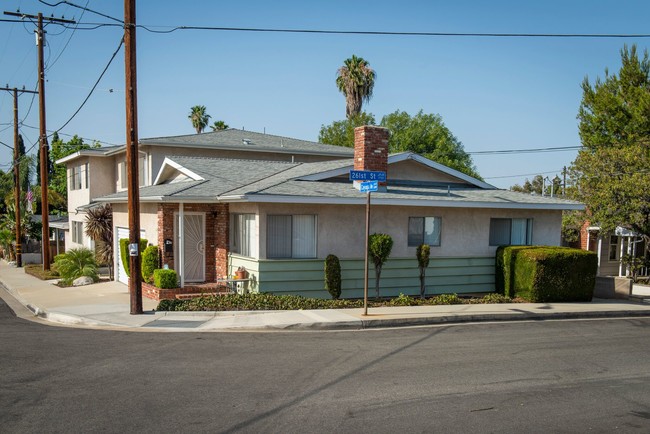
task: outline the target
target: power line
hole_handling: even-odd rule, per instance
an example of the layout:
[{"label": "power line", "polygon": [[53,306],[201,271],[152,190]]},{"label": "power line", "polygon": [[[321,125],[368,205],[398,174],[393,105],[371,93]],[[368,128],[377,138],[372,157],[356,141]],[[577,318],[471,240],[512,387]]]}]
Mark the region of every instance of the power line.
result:
[{"label": "power line", "polygon": [[[77,25],[72,31],[70,35],[70,36],[61,50],[57,56],[51,64],[50,63],[46,69],[47,70],[48,70],[53,67],[66,49],[75,33]],[[83,18],[84,12],[85,14],[85,8],[80,17],[80,19]],[[41,0],[39,0],[39,1],[44,4],[48,4],[47,3]],[[90,0],[87,0],[86,6],[87,6]]]},{"label": "power line", "polygon": [[558,169],[558,170],[543,172],[538,172],[525,174],[509,175],[500,176],[488,177],[483,178],[485,179],[499,179],[512,178],[530,176],[534,176],[538,175],[547,174],[558,173],[562,171],[564,169]]},{"label": "power line", "polygon": [[472,155],[480,155],[503,154],[530,153],[549,152],[569,151],[574,150],[578,150],[582,148],[581,144],[576,146],[554,147],[540,148],[520,149],[498,150],[476,151],[468,151],[465,153]]},{"label": "power line", "polygon": [[[91,13],[107,18],[120,23],[124,22],[121,20],[100,12],[87,8],[89,2],[86,3],[86,6],[82,6],[72,3],[68,1],[60,1],[54,4],[49,3],[43,0],[39,0],[39,2],[48,6],[55,7],[62,4],[68,5]],[[83,12],[82,15],[83,17]]]},{"label": "power line", "polygon": [[58,131],[64,128],[70,123],[83,107],[89,99],[98,85],[104,75],[108,69],[114,59],[120,50],[124,42],[124,38],[122,37],[118,46],[105,67],[88,94],[84,100],[79,107],[65,123],[59,128],[54,131]]}]

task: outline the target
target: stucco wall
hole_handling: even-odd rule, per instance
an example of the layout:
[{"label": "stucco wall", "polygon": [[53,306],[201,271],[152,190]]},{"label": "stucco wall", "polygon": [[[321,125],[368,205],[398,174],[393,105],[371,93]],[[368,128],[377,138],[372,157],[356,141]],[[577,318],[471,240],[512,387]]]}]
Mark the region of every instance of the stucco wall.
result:
[{"label": "stucco wall", "polygon": [[[158,222],[157,209],[157,204],[145,203],[140,203],[140,229],[145,232],[145,237],[151,245],[157,245],[158,235],[157,226]],[[127,204],[113,204],[113,223],[114,227],[124,227],[128,229],[129,225],[127,208]]]},{"label": "stucco wall", "polygon": [[405,180],[418,181],[439,182],[462,183],[466,183],[459,179],[430,168],[422,164],[412,160],[407,160],[398,163],[390,164],[388,167],[387,177],[390,184],[390,180]]},{"label": "stucco wall", "polygon": [[115,181],[116,172],[114,166],[114,158],[108,157],[91,157],[89,160],[89,182],[90,186],[89,190],[90,198],[95,198],[110,194],[115,191],[113,188]]},{"label": "stucco wall", "polygon": [[[394,243],[391,257],[414,257],[416,248],[407,246],[408,217],[438,216],[442,218],[441,246],[431,246],[431,257],[440,257],[493,256],[496,250],[496,246],[489,246],[489,234],[490,218],[533,218],[533,245],[560,245],[561,237],[561,211],[435,208],[425,207],[392,207],[375,205],[371,207],[371,233],[380,232],[389,234],[393,237]],[[317,252],[318,258],[324,258],[331,253],[342,259],[360,258],[364,256],[365,228],[365,206],[340,205],[260,204],[258,221],[260,258],[266,258],[266,216],[270,214],[317,214],[318,238]],[[230,212],[237,212],[237,205],[233,204]]]}]

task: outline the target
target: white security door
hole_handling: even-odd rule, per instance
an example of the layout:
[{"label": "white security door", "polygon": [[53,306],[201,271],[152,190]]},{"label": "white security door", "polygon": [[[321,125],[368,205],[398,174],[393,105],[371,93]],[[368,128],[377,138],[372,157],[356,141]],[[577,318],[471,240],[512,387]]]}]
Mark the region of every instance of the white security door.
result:
[{"label": "white security door", "polygon": [[[205,239],[205,215],[202,213],[184,213],[184,231],[182,243],[178,231],[179,224],[178,223],[179,216],[177,214],[175,220],[176,246],[184,245],[184,254],[183,265],[184,281],[189,282],[201,282],[205,281],[205,253],[204,249]],[[178,259],[178,250],[176,249],[175,265],[179,263]]]}]

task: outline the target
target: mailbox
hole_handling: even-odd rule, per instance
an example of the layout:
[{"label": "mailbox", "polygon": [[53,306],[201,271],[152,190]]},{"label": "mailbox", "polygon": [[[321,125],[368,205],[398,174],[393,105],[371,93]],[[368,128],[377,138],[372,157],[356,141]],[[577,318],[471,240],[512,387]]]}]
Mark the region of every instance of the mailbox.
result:
[{"label": "mailbox", "polygon": [[164,242],[164,252],[167,254],[173,254],[173,243],[172,239],[165,239]]}]

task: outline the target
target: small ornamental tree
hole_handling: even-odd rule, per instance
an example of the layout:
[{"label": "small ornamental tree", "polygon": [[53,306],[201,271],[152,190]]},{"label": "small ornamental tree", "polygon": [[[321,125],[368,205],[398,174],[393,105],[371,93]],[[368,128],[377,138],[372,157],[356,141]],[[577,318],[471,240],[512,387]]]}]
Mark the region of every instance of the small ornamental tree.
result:
[{"label": "small ornamental tree", "polygon": [[380,295],[379,291],[380,283],[380,279],[382,267],[389,257],[393,246],[393,240],[391,236],[386,234],[377,233],[370,235],[369,240],[368,252],[370,257],[373,262],[375,269],[375,280],[376,298],[379,299]]},{"label": "small ornamental tree", "polygon": [[341,294],[341,271],[340,262],[337,256],[331,254],[326,257],[324,268],[325,266],[325,286],[328,291],[333,299],[338,299]]},{"label": "small ornamental tree", "polygon": [[422,244],[417,247],[416,251],[416,255],[418,263],[419,270],[420,286],[420,297],[424,300],[425,292],[425,271],[429,264],[430,254],[430,246],[427,244]]},{"label": "small ornamental tree", "polygon": [[160,268],[159,250],[157,246],[149,245],[142,253],[141,272],[143,279],[146,283],[153,283],[153,278],[154,270]]}]

